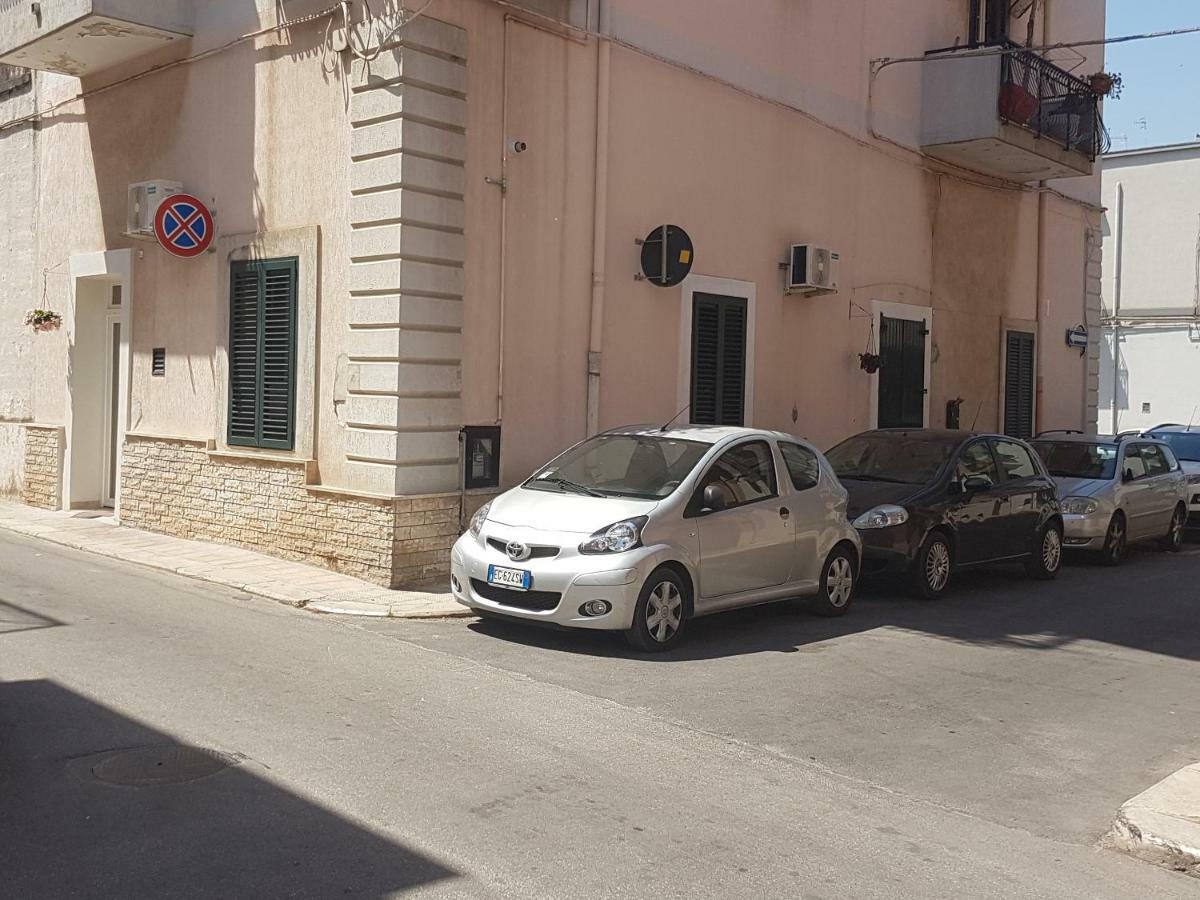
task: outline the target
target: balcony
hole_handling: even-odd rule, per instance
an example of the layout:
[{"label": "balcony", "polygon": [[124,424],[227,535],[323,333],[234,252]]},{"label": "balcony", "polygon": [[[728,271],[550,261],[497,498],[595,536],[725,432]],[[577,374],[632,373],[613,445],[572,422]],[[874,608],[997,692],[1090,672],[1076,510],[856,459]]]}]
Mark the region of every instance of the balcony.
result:
[{"label": "balcony", "polygon": [[193,0],[43,0],[37,3],[26,0],[0,0],[0,63],[30,69],[36,69],[83,77],[132,61],[192,36]]},{"label": "balcony", "polygon": [[971,50],[936,51],[927,56],[923,74],[921,149],[929,156],[1016,183],[1091,175],[1098,155],[1103,152],[1107,138],[1100,116],[1099,98],[1085,82],[1035,54],[1014,48],[1010,53],[970,56]]}]

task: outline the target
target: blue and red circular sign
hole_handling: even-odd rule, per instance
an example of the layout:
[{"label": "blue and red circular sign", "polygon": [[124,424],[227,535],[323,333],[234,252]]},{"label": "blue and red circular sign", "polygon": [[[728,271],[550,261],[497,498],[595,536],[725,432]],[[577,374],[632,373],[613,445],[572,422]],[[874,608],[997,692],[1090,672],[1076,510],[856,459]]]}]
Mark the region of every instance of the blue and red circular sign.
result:
[{"label": "blue and red circular sign", "polygon": [[155,216],[155,234],[161,246],[176,257],[191,258],[199,255],[206,251],[212,243],[215,236],[215,229],[211,213],[201,201],[188,194],[177,193],[169,196],[160,203]]}]

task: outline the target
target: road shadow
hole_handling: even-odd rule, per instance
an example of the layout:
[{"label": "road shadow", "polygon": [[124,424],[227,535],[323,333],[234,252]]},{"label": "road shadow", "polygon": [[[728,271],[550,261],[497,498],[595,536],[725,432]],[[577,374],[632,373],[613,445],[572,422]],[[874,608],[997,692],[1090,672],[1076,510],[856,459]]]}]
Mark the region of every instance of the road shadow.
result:
[{"label": "road shadow", "polygon": [[65,623],[6,600],[0,599],[0,635],[39,630],[61,626]]},{"label": "road shadow", "polygon": [[[16,898],[213,897],[382,897],[455,876],[454,871],[265,780],[264,767],[221,747],[230,765],[202,778],[181,783],[134,786],[99,779],[130,768],[128,748],[167,748],[177,743],[169,736],[45,679],[0,683],[0,895]],[[169,761],[151,766],[150,777],[173,770]]]},{"label": "road shadow", "polygon": [[550,651],[639,660],[657,664],[768,652],[816,652],[824,642],[883,628],[907,630],[965,644],[1051,649],[1082,641],[1103,642],[1191,660],[1200,660],[1200,587],[1195,586],[1200,560],[1193,554],[1166,554],[1149,547],[1136,547],[1122,566],[1111,570],[1086,557],[1069,559],[1058,579],[1050,583],[1029,579],[1020,565],[1004,565],[957,572],[950,594],[936,602],[915,599],[899,581],[877,577],[865,580],[851,610],[843,617],[826,620],[780,602],[693,619],[683,644],[670,652],[646,655],[629,649],[617,633],[551,630],[498,619],[481,619],[468,626],[480,634]]}]

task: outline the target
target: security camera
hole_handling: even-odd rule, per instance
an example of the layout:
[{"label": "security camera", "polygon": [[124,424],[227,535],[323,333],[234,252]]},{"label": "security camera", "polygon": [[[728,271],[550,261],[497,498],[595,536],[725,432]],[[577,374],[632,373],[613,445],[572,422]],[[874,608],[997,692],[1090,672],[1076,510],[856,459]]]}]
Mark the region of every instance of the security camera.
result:
[{"label": "security camera", "polygon": [[520,154],[524,152],[528,149],[528,145],[525,141],[518,139],[510,139],[508,143],[508,151],[514,154]]}]

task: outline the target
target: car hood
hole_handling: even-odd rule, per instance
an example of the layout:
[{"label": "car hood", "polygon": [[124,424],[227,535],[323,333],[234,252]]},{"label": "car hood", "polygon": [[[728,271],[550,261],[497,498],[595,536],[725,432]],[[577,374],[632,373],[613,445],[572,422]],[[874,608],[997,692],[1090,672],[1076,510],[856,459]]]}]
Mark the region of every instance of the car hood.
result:
[{"label": "car hood", "polygon": [[545,531],[576,533],[589,535],[607,526],[629,518],[647,515],[657,506],[659,502],[627,498],[593,497],[585,495],[547,490],[537,490],[518,487],[501,495],[494,500],[488,515],[488,521],[509,526]]},{"label": "car hood", "polygon": [[1111,482],[1101,479],[1097,479],[1062,477],[1058,477],[1054,479],[1060,498],[1065,498],[1069,496],[1079,496],[1092,497],[1101,493],[1110,486]]},{"label": "car hood", "polygon": [[1200,474],[1200,461],[1186,460],[1179,460],[1180,468],[1185,474],[1191,475]]},{"label": "car hood", "polygon": [[893,504],[902,505],[924,489],[925,485],[901,484],[871,481],[862,481],[846,478],[840,481],[849,493],[847,516],[852,521],[866,511],[883,504]]}]

